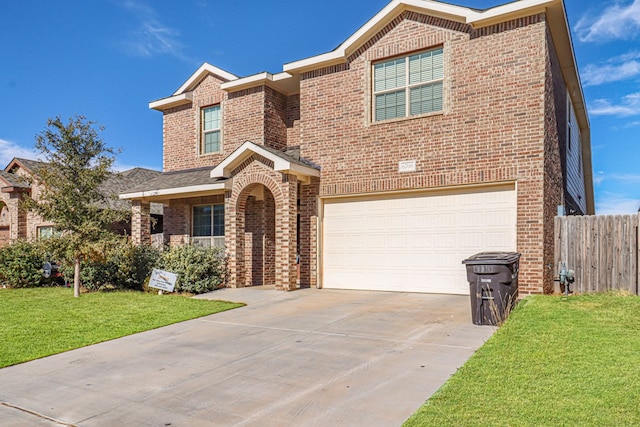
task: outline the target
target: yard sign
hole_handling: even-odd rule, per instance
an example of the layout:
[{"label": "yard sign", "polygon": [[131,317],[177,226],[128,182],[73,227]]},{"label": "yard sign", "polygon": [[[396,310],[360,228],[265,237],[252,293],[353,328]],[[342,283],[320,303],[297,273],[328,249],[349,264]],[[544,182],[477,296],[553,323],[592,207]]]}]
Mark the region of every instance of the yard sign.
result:
[{"label": "yard sign", "polygon": [[149,284],[149,287],[159,289],[163,291],[170,292],[174,291],[175,284],[177,280],[177,274],[157,269],[153,269],[152,272]]}]

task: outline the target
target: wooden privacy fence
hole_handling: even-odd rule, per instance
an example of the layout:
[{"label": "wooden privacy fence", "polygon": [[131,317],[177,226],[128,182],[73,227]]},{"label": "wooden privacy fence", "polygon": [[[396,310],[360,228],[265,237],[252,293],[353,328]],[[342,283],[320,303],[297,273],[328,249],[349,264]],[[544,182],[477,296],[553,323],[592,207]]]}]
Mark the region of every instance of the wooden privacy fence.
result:
[{"label": "wooden privacy fence", "polygon": [[571,286],[572,291],[580,293],[599,292],[613,290],[622,290],[638,295],[639,291],[640,270],[638,266],[639,249],[638,240],[638,227],[640,215],[632,215],[570,216],[555,217],[555,273],[557,278],[563,261],[567,268],[575,271],[575,283]]}]

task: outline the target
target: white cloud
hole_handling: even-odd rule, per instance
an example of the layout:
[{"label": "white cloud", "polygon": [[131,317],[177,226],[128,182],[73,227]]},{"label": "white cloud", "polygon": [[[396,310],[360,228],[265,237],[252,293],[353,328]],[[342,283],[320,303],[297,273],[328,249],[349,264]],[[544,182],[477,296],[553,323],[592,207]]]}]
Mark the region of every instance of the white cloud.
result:
[{"label": "white cloud", "polygon": [[598,99],[589,105],[589,114],[596,116],[600,115],[604,116],[627,117],[636,115],[640,115],[640,92],[627,95],[622,98],[618,104],[612,104],[608,99]]},{"label": "white cloud", "polygon": [[596,201],[596,213],[599,215],[633,214],[637,213],[640,207],[640,198],[631,198],[613,194],[606,194],[601,199]]},{"label": "white cloud", "polygon": [[593,182],[595,186],[598,186],[602,184],[602,183],[605,179],[605,173],[602,171],[598,171],[593,177]]},{"label": "white cloud", "polygon": [[0,139],[0,169],[4,169],[11,161],[15,157],[30,159],[37,159],[37,154],[34,149],[29,149],[7,140]]},{"label": "white cloud", "polygon": [[583,80],[585,86],[591,86],[618,81],[626,80],[640,75],[640,51],[634,51],[623,55],[609,59],[605,64],[588,64],[584,69],[582,74]]},{"label": "white cloud", "polygon": [[615,192],[605,191],[598,191],[596,197],[596,211],[598,215],[625,214],[637,213],[640,207],[640,196],[637,189],[640,188],[640,173],[612,173],[608,174],[603,171],[598,171],[594,176],[594,186],[602,188],[607,180],[606,186],[610,188],[616,188]]},{"label": "white cloud", "polygon": [[577,24],[575,28],[580,40],[584,42],[601,42],[619,39],[626,40],[636,38],[640,31],[640,0],[634,0],[631,4],[619,1],[604,10],[601,15],[593,17],[591,16],[584,16]]},{"label": "white cloud", "polygon": [[126,1],[123,6],[138,17],[140,21],[136,29],[131,31],[128,39],[122,43],[127,53],[136,56],[149,57],[159,55],[172,55],[179,59],[189,62],[197,62],[193,59],[188,57],[184,52],[185,46],[179,41],[180,35],[179,31],[162,23],[158,17],[156,11],[150,6],[141,2],[133,1]]},{"label": "white cloud", "polygon": [[599,185],[605,180],[610,181],[616,181],[616,186],[618,187],[627,185],[635,187],[640,185],[640,173],[635,174],[633,173],[614,173],[608,174],[603,171],[599,171],[593,176],[594,184]]}]

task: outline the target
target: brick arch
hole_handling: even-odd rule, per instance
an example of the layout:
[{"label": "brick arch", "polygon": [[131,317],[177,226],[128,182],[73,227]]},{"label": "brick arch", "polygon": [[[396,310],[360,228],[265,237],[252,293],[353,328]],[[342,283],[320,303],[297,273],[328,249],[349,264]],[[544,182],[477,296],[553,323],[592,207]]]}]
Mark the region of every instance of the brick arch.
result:
[{"label": "brick arch", "polygon": [[233,187],[225,202],[226,245],[229,250],[229,286],[240,287],[255,284],[253,271],[256,253],[246,246],[252,240],[245,235],[247,228],[246,220],[252,218],[256,203],[248,199],[257,188],[264,192],[264,212],[273,217],[273,238],[266,234],[267,242],[272,242],[273,250],[264,251],[265,272],[263,278],[265,284],[275,284],[277,289],[289,290],[295,288],[295,226],[297,181],[295,177],[275,171],[270,167],[259,161],[253,161],[248,165],[244,165],[233,178]]},{"label": "brick arch", "polygon": [[9,244],[10,240],[10,235],[11,213],[9,207],[5,201],[0,197],[0,247],[4,246]]}]

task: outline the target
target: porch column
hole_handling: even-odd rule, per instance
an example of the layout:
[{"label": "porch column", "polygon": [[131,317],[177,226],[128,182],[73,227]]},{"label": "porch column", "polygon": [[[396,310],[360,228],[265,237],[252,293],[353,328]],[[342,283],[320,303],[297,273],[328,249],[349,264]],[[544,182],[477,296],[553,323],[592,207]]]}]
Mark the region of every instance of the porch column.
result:
[{"label": "porch column", "polygon": [[285,290],[294,290],[297,286],[296,245],[297,215],[297,177],[294,175],[284,175],[282,182],[282,192],[285,198],[281,211],[276,213],[276,228],[280,228],[282,249],[277,264],[280,269],[280,274],[275,276],[280,280],[276,283],[276,287]]},{"label": "porch column", "polygon": [[312,177],[309,184],[303,184],[300,189],[300,198],[301,202],[299,211],[300,215],[300,252],[301,256],[300,269],[300,283],[301,287],[313,287],[318,287],[317,272],[317,197],[319,194],[319,178]]},{"label": "porch column", "polygon": [[14,242],[20,239],[27,239],[27,211],[19,207],[22,199],[22,194],[12,194],[7,204],[7,208],[9,212],[10,220],[10,234],[9,236],[10,242]]},{"label": "porch column", "polygon": [[232,191],[225,192],[225,246],[227,251],[228,263],[228,273],[226,279],[226,286],[233,288],[244,287],[244,239],[241,239],[238,234],[238,227],[244,228],[244,210],[241,208],[239,213],[236,206],[236,200],[233,196]]},{"label": "porch column", "polygon": [[145,203],[140,200],[132,200],[132,209],[131,232],[132,242],[137,245],[147,244],[151,244],[151,233],[150,210],[150,203]]}]

